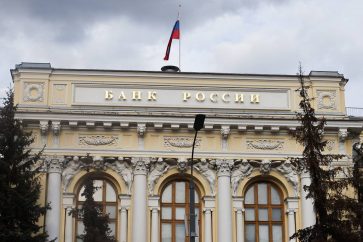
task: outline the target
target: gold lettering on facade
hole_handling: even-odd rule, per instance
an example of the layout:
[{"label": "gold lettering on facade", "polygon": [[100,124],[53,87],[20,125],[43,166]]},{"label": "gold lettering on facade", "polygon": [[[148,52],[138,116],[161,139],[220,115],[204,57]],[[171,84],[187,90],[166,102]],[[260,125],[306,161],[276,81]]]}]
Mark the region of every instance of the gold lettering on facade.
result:
[{"label": "gold lettering on facade", "polygon": [[191,98],[191,94],[188,92],[183,92],[183,101],[186,102],[187,102],[187,100]]},{"label": "gold lettering on facade", "polygon": [[259,94],[251,94],[250,98],[250,102],[253,103],[258,104],[259,102]]},{"label": "gold lettering on facade", "polygon": [[195,98],[196,96],[196,100],[199,102],[203,102],[205,99],[205,94],[202,92],[197,92]]},{"label": "gold lettering on facade", "polygon": [[111,91],[106,90],[105,93],[105,100],[112,100],[113,98],[113,92]]},{"label": "gold lettering on facade", "polygon": [[243,103],[244,102],[244,98],[243,94],[237,94],[236,92],[235,97],[235,103]]},{"label": "gold lettering on facade", "polygon": [[119,101],[124,100],[125,102],[126,98],[126,97],[123,91],[121,91],[119,96],[118,100],[121,100]]},{"label": "gold lettering on facade", "polygon": [[216,103],[217,101],[216,97],[217,98],[218,98],[218,94],[216,93],[212,93],[211,92],[210,97],[211,102]]},{"label": "gold lettering on facade", "polygon": [[141,91],[133,91],[132,94],[132,99],[135,100],[141,100]]},{"label": "gold lettering on facade", "polygon": [[158,94],[154,91],[149,91],[148,94],[148,100],[151,101],[156,101],[157,99],[156,98],[156,94]]},{"label": "gold lettering on facade", "polygon": [[224,93],[222,96],[222,98],[223,102],[228,103],[231,101],[226,99],[230,97],[230,94],[228,93]]}]

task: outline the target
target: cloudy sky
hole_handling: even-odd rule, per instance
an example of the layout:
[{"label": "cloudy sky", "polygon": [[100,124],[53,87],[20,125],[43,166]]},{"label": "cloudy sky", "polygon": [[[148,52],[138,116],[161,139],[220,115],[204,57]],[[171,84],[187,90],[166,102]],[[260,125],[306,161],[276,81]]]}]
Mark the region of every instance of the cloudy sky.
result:
[{"label": "cloudy sky", "polygon": [[44,0],[0,0],[0,89],[2,94],[11,82],[10,69],[19,62],[50,62],[53,67],[64,68],[87,68],[158,71],[165,64],[178,64],[178,48],[177,41],[173,44],[170,61],[166,63],[163,58],[171,30],[177,17],[178,5],[181,4],[181,67],[182,71],[284,74],[295,74],[300,60],[307,75],[312,70],[325,70],[338,71],[350,79],[346,89],[346,98],[347,106],[363,107],[362,93],[363,89],[363,0],[208,0],[64,0],[60,1]]}]

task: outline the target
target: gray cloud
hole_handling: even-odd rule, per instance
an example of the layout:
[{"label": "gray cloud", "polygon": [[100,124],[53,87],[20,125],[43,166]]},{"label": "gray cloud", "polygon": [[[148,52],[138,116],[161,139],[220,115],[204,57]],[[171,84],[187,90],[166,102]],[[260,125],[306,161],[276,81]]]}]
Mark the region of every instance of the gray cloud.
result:
[{"label": "gray cloud", "polygon": [[[361,0],[353,0],[342,3],[338,0],[260,0],[227,0],[196,1],[186,0],[182,2],[182,70],[204,72],[269,73],[296,74],[298,62],[302,61],[306,72],[313,70],[338,70],[350,79],[347,89],[347,104],[351,106],[363,106],[359,92],[363,87],[359,80],[363,63],[363,33],[357,30],[358,24],[363,22],[363,17],[359,11],[363,6]],[[149,1],[103,0],[72,0],[54,1],[32,0],[0,0],[0,84],[0,89],[6,88],[11,81],[9,70],[22,61],[51,62],[53,67],[153,70],[158,70],[166,63],[162,60],[171,29],[176,18],[178,1],[162,0]],[[173,44],[171,59],[169,64],[178,64],[177,55],[177,44]]]}]

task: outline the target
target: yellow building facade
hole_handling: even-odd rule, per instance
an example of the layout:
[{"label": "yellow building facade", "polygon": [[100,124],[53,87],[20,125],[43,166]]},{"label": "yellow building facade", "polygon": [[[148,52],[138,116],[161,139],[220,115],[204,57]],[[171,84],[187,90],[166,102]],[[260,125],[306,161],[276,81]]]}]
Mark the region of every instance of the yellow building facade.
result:
[{"label": "yellow building facade", "polygon": [[[311,200],[305,198],[306,194],[302,187],[310,182],[309,175],[295,173],[288,158],[301,156],[302,148],[289,133],[300,125],[296,118],[299,102],[297,77],[292,75],[271,75],[140,71],[63,69],[52,68],[50,64],[36,63],[21,63],[11,70],[15,93],[15,101],[18,106],[17,118],[22,120],[25,129],[31,131],[35,139],[31,147],[35,152],[45,147],[40,164],[43,190],[39,201],[44,204],[50,203],[52,208],[40,222],[44,224],[51,238],[57,237],[59,242],[75,242],[83,230],[82,221],[69,215],[70,209],[82,206],[83,199],[81,195],[85,178],[92,177],[99,188],[94,196],[96,201],[101,204],[104,212],[109,214],[112,232],[119,242],[189,242],[184,223],[189,212],[189,199],[190,159],[194,135],[193,124],[195,115],[201,113],[206,115],[204,127],[198,134],[195,147],[195,168],[194,177],[196,184],[197,241],[210,242],[289,241],[289,236],[297,230],[314,224],[315,217]],[[327,141],[326,152],[348,155],[335,165],[352,166],[352,145],[360,140],[363,122],[348,117],[345,110],[344,91],[347,79],[337,72],[321,72],[313,71],[305,77],[316,113],[327,118],[325,137]]]}]

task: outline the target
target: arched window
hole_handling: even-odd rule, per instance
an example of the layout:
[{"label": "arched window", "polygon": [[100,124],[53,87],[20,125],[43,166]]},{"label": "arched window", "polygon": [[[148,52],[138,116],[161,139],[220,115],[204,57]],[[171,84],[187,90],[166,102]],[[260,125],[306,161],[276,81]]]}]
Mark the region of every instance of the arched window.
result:
[{"label": "arched window", "polygon": [[[189,242],[189,237],[186,236],[185,223],[185,218],[189,218],[189,181],[181,180],[174,180],[166,184],[162,191],[161,200],[161,242]],[[201,215],[200,202],[200,194],[196,188],[195,197],[195,213],[197,216],[197,231],[199,231],[199,235],[200,237],[200,219]],[[196,241],[202,241],[197,236]]]},{"label": "arched window", "polygon": [[257,182],[248,187],[244,197],[245,215],[245,242],[284,242],[284,224],[283,201],[282,191],[272,183],[268,182]]},{"label": "arched window", "polygon": [[[109,226],[112,232],[111,235],[117,237],[117,197],[116,192],[112,184],[108,180],[102,179],[94,179],[94,187],[98,188],[93,196],[94,200],[101,206],[103,214],[109,214]],[[82,218],[78,217],[76,219],[76,234],[75,236],[83,234],[84,228],[83,221],[82,223]],[[85,189],[83,185],[77,195],[77,208],[81,208],[85,200],[85,197],[81,195]],[[77,238],[76,242],[81,242],[81,240]]]}]

